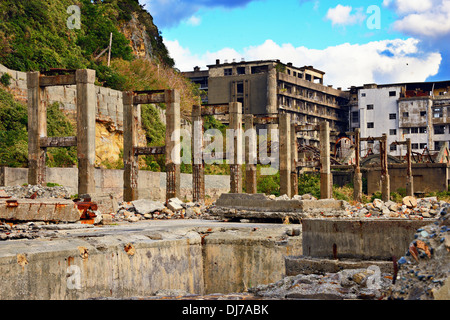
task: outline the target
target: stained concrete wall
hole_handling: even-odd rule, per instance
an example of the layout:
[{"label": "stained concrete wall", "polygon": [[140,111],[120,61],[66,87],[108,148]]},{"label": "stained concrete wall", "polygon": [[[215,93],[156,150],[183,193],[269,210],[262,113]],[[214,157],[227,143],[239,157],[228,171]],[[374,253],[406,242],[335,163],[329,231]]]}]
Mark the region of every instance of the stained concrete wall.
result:
[{"label": "stained concrete wall", "polygon": [[38,239],[30,241],[0,241],[0,300],[50,300],[66,300],[108,297],[119,298],[144,297],[154,295],[161,290],[177,290],[194,294],[225,293],[241,292],[246,287],[272,283],[281,280],[285,273],[284,256],[301,254],[301,236],[286,236],[286,226],[258,227],[240,224],[232,226],[214,226],[212,222],[190,222],[196,226],[189,226],[188,222],[180,221],[178,226],[170,225],[162,225],[136,224],[130,229],[124,226],[121,231],[119,226],[110,229],[82,230],[74,230],[75,235],[52,239]]},{"label": "stained concrete wall", "polygon": [[425,225],[430,224],[429,220],[381,219],[354,220],[348,219],[303,219],[302,224],[302,235],[303,255],[319,258],[334,258],[334,252],[333,245],[335,245],[335,252],[338,258],[386,260],[391,260],[392,256],[400,257],[404,255],[414,237],[416,230]]},{"label": "stained concrete wall", "polygon": [[[448,187],[449,173],[448,175],[449,167],[447,164],[440,164],[423,163],[419,164],[413,164],[412,167],[414,186],[414,192],[448,191]],[[400,188],[406,189],[406,165],[402,164],[390,164],[388,168],[390,179],[390,189],[393,193]],[[369,170],[364,172],[363,175],[367,178],[368,190],[368,194],[372,194],[380,190],[381,192],[380,179],[381,172],[379,168],[372,168]]]},{"label": "stained concrete wall", "polygon": [[[139,192],[140,198],[147,198],[160,201],[165,201],[166,174],[161,172],[139,171]],[[123,192],[123,170],[95,169],[96,193],[113,193],[120,197]],[[78,168],[47,168],[47,182],[56,183],[66,187],[74,195],[78,193]],[[205,175],[205,183],[206,195],[214,201],[219,198],[222,193],[228,193],[230,190],[230,176],[219,176]],[[0,167],[0,186],[20,186],[27,183],[27,168],[16,168]],[[192,174],[181,174],[181,200],[192,200]]]}]

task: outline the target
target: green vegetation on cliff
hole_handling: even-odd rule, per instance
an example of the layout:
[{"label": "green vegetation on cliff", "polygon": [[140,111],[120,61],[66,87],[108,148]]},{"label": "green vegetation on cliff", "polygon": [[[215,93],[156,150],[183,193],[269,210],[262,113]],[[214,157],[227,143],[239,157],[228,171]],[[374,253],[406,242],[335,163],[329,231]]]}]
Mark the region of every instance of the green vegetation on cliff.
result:
[{"label": "green vegetation on cliff", "polygon": [[[104,62],[106,54],[100,59],[95,59],[103,50],[109,46],[110,33],[113,33],[111,55],[112,59],[118,58],[128,61],[134,60],[133,51],[128,38],[122,33],[120,28],[131,20],[133,15],[137,16],[139,25],[145,28],[151,47],[146,48],[152,60],[170,67],[174,66],[174,61],[170,57],[158,29],[153,23],[153,17],[139,4],[138,0],[105,0],[101,1],[77,0],[2,0],[0,4],[0,62],[11,69],[22,71],[30,71],[47,70],[51,68],[65,68],[69,69],[86,68],[96,69],[98,80],[106,86],[119,89],[120,83],[116,79],[121,77],[115,70],[107,66]],[[73,13],[67,8],[72,5],[77,5],[80,9],[81,28],[68,28],[67,22]]]}]

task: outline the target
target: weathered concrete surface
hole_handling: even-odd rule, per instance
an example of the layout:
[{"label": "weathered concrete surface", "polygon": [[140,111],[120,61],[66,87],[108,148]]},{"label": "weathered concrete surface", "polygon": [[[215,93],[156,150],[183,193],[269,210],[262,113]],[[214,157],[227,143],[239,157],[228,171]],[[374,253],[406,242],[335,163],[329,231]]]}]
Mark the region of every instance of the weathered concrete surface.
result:
[{"label": "weathered concrete surface", "polygon": [[[178,290],[189,293],[204,294],[216,289],[223,293],[251,285],[256,285],[263,282],[280,280],[285,272],[283,254],[301,254],[301,237],[288,235],[289,227],[281,225],[231,224],[198,220],[181,220],[177,221],[151,221],[113,226],[68,229],[66,225],[55,225],[56,234],[51,238],[28,240],[4,241],[0,243],[0,299],[5,300],[15,299],[22,300],[44,299],[60,300],[97,298],[101,297],[120,298],[127,298],[139,296],[151,296],[162,290]],[[226,278],[232,283],[220,288],[213,283]]]},{"label": "weathered concrete surface", "polygon": [[80,220],[81,213],[77,208],[74,202],[70,200],[58,199],[41,199],[34,200],[24,199],[17,199],[17,204],[8,205],[7,202],[12,199],[0,199],[0,219],[11,221],[43,221],[66,222],[75,222]]},{"label": "weathered concrete surface", "polygon": [[298,221],[303,218],[307,217],[311,214],[322,213],[328,215],[337,216],[345,212],[344,201],[331,199],[313,200],[273,200],[262,194],[229,194],[222,194],[215,204],[215,208],[210,209],[211,215],[219,216],[225,219],[281,219],[288,218],[294,221]]},{"label": "weathered concrete surface", "polygon": [[366,269],[371,266],[376,266],[380,268],[381,272],[386,273],[393,273],[393,262],[387,261],[359,260],[342,260],[322,259],[304,256],[285,256],[286,276],[295,276],[299,274],[317,274],[336,273],[345,269]]},{"label": "weathered concrete surface", "polygon": [[256,228],[249,232],[245,232],[238,230],[223,230],[223,232],[210,234],[204,237],[204,273],[205,289],[206,293],[219,293],[242,292],[251,287],[257,284],[268,284],[282,279],[285,275],[284,256],[302,252],[301,245],[301,237],[297,236],[289,236],[288,234],[292,227],[283,227],[280,229],[287,229],[287,232],[274,234],[273,230],[267,230]]},{"label": "weathered concrete surface", "polygon": [[[334,254],[339,258],[359,259],[390,260],[392,256],[401,257],[407,249],[410,243],[414,238],[415,231],[425,225],[432,223],[433,220],[377,219],[307,219],[302,220],[302,225],[303,249],[304,255],[320,258],[334,258]],[[332,251],[335,245],[335,253]]]}]

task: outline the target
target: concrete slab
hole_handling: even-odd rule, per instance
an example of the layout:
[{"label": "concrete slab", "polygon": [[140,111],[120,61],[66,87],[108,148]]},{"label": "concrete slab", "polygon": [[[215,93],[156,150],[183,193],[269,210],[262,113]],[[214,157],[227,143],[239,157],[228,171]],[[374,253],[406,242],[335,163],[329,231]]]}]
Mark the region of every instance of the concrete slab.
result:
[{"label": "concrete slab", "polygon": [[77,208],[74,202],[70,200],[58,199],[40,199],[35,199],[37,200],[25,199],[0,199],[0,219],[10,221],[43,221],[66,222],[75,222],[80,220],[81,213]]}]

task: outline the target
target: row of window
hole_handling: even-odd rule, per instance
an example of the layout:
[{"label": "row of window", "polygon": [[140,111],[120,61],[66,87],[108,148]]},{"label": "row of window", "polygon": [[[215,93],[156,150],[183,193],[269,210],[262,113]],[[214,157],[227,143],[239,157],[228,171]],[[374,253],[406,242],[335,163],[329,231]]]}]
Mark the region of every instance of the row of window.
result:
[{"label": "row of window", "polygon": [[[428,147],[426,143],[412,143],[411,145],[411,149],[414,150],[422,150]],[[390,151],[393,152],[397,151],[398,149],[398,145],[392,144],[390,146]],[[374,142],[372,141],[368,141],[369,147],[373,147]]]},{"label": "row of window", "polygon": [[[397,92],[395,91],[389,91],[389,97],[393,97],[397,96]],[[366,93],[361,93],[361,97],[366,97]]]}]

